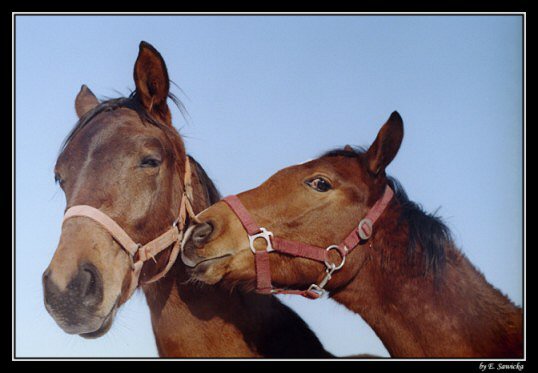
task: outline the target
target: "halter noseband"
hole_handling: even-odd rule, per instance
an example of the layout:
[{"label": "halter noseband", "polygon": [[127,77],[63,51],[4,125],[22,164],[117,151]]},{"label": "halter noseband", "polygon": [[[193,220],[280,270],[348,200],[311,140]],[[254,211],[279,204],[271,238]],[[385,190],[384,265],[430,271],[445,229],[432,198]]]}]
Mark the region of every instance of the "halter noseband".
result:
[{"label": "halter noseband", "polygon": [[92,219],[106,229],[119,244],[122,249],[128,254],[131,261],[131,279],[128,297],[131,296],[140,283],[139,278],[144,262],[151,258],[155,261],[154,257],[171,245],[173,245],[168,262],[163,270],[144,282],[145,284],[154,282],[164,277],[174,264],[180,251],[180,244],[184,233],[184,229],[187,217],[196,220],[192,205],[191,169],[188,155],[186,156],[184,182],[184,191],[182,195],[178,217],[167,231],[158,237],[144,245],[134,242],[128,234],[110,217],[98,209],[87,205],[79,205],[73,206],[67,210],[64,216],[62,224],[67,220],[74,217],[86,217]]},{"label": "halter noseband", "polygon": [[[256,289],[258,293],[267,294],[297,294],[312,299],[316,299],[323,295],[325,286],[331,278],[333,273],[344,266],[347,255],[360,244],[368,240],[373,232],[373,225],[384,211],[394,194],[393,190],[387,185],[382,196],[372,207],[365,216],[340,244],[323,248],[277,237],[270,231],[265,228],[258,226],[248,211],[236,195],[232,195],[223,199],[239,219],[247,232],[251,251],[255,254],[256,277]],[[268,254],[274,251],[293,256],[301,257],[324,263],[326,267],[325,275],[319,284],[313,284],[306,290],[296,290],[273,288],[271,281],[271,274]],[[342,259],[339,264],[331,263],[329,256],[331,249],[339,252]],[[266,246],[265,250],[256,250],[253,243],[259,239],[265,240]]]}]

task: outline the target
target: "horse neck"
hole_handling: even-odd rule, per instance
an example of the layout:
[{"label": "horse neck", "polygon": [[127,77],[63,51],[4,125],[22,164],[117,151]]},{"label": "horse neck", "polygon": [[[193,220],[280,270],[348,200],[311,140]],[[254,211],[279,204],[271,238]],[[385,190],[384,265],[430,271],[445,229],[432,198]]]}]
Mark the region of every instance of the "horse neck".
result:
[{"label": "horse neck", "polygon": [[[197,289],[192,285],[185,285],[180,283],[185,280],[185,276],[179,273],[178,268],[174,268],[169,275],[155,283],[144,287],[144,291],[148,305],[150,309],[152,325],[159,355],[163,357],[206,357],[229,356],[255,357],[260,355],[255,346],[249,343],[243,335],[241,329],[230,320],[231,315],[225,314],[229,309],[218,293]],[[230,304],[238,303],[231,300]]]},{"label": "horse neck", "polygon": [[[150,309],[152,324],[158,350],[160,356],[179,357],[326,357],[331,356],[323,347],[317,338],[304,322],[290,309],[274,297],[255,294],[246,294],[198,284],[189,283],[183,264],[178,261],[168,275],[154,283],[144,286],[143,290]],[[194,208],[197,213],[210,205],[207,191],[193,167]]]},{"label": "horse neck", "polygon": [[165,357],[273,357],[289,358],[294,357],[312,358],[330,357],[317,338],[304,322],[291,310],[281,303],[275,297],[249,293],[231,292],[214,287],[182,284],[178,280],[168,276],[158,282],[144,288],[147,302],[150,308],[152,324],[159,355]]},{"label": "horse neck", "polygon": [[366,258],[357,274],[345,288],[335,292],[333,298],[361,316],[375,330],[392,357],[522,357],[522,312],[507,297],[488,283],[484,277],[453,244],[445,246],[446,262],[438,274],[424,273],[422,261],[404,261],[408,240],[402,236],[402,226],[395,223],[391,225],[390,219],[382,219],[377,225],[379,229],[372,239],[372,245],[358,248]]}]

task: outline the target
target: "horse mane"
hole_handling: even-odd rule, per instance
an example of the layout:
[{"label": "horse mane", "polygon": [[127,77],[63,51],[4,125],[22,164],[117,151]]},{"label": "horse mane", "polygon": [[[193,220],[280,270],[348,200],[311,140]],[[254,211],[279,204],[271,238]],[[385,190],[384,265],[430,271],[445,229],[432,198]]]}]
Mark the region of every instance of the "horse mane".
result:
[{"label": "horse mane", "polygon": [[190,155],[189,156],[190,160],[194,167],[202,185],[204,186],[208,197],[209,205],[211,205],[217,202],[221,199],[221,195],[213,182],[209,177],[201,165]]},{"label": "horse mane", "polygon": [[[387,175],[387,181],[389,185],[394,191],[395,199],[401,208],[400,221],[407,223],[409,231],[409,237],[407,249],[407,254],[409,259],[413,259],[421,249],[424,261],[424,269],[426,273],[431,272],[436,275],[440,273],[446,263],[447,249],[453,246],[453,239],[450,230],[439,215],[437,215],[437,210],[432,213],[425,212],[422,206],[410,200],[401,183],[393,177]],[[366,148],[362,147],[350,148],[344,149],[336,149],[330,150],[323,154],[322,157],[330,157],[341,156],[355,159],[366,152]]]}]

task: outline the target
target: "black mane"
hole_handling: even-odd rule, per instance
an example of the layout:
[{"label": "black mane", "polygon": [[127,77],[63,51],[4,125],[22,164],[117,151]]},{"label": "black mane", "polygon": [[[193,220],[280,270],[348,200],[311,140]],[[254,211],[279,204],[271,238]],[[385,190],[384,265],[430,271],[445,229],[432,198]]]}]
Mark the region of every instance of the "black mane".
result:
[{"label": "black mane", "polygon": [[189,154],[189,157],[196,170],[196,172],[202,184],[205,188],[210,205],[211,205],[217,202],[222,198],[220,193],[201,165],[191,156]]},{"label": "black mane", "polygon": [[401,208],[400,220],[408,223],[409,235],[408,253],[411,257],[415,255],[418,247],[422,247],[426,272],[431,271],[436,274],[443,268],[446,260],[446,250],[452,243],[452,238],[450,230],[441,217],[437,215],[437,210],[431,213],[425,212],[420,204],[410,200],[398,180],[389,176],[388,183],[394,191],[396,198],[400,204]]},{"label": "black mane", "polygon": [[[444,266],[446,259],[446,248],[452,244],[452,237],[449,229],[443,221],[441,217],[436,214],[436,212],[430,213],[425,212],[421,206],[409,199],[404,189],[397,179],[387,176],[387,180],[390,187],[394,190],[395,198],[400,205],[402,210],[400,218],[403,222],[406,222],[409,228],[409,240],[407,250],[407,254],[411,259],[415,256],[419,248],[422,248],[426,272],[431,271],[435,274],[439,273]],[[333,149],[323,154],[322,157],[328,157],[341,156],[349,158],[356,158],[365,153],[366,149],[361,147],[357,147],[352,149]]]}]

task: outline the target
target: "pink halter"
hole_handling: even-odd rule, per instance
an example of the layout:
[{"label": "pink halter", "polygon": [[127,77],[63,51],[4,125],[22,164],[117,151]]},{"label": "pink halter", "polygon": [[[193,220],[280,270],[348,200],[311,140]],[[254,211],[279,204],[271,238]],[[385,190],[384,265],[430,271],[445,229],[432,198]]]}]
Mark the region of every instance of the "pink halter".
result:
[{"label": "pink halter", "polygon": [[63,218],[63,222],[74,217],[86,217],[95,221],[105,228],[118,243],[124,251],[128,254],[131,261],[131,279],[128,297],[132,295],[140,283],[139,278],[144,262],[158,254],[173,244],[173,247],[168,262],[163,270],[148,280],[144,281],[145,284],[154,282],[165,276],[175,262],[180,250],[180,245],[184,232],[187,215],[192,219],[196,220],[191,203],[192,199],[191,170],[189,159],[187,155],[185,165],[184,186],[184,190],[180,204],[180,208],[178,217],[167,231],[155,239],[143,245],[134,242],[128,234],[110,217],[98,209],[87,205],[79,205],[73,206],[67,210]]},{"label": "pink halter", "polygon": [[[384,211],[394,194],[393,190],[387,185],[383,195],[372,207],[367,214],[339,245],[331,245],[324,249],[299,242],[276,237],[265,228],[258,226],[248,211],[236,195],[232,195],[222,199],[232,210],[240,220],[248,235],[251,250],[255,256],[257,292],[264,294],[297,294],[312,299],[318,299],[324,292],[324,287],[331,278],[333,273],[344,266],[347,255],[358,245],[368,240],[373,232],[373,225]],[[326,267],[325,276],[319,284],[313,284],[306,290],[294,290],[273,288],[271,280],[271,274],[268,254],[274,251],[294,256],[310,259],[324,263]],[[330,250],[338,250],[342,259],[338,265],[329,261],[329,254]],[[253,242],[258,239],[266,240],[266,250],[256,250]]]}]

